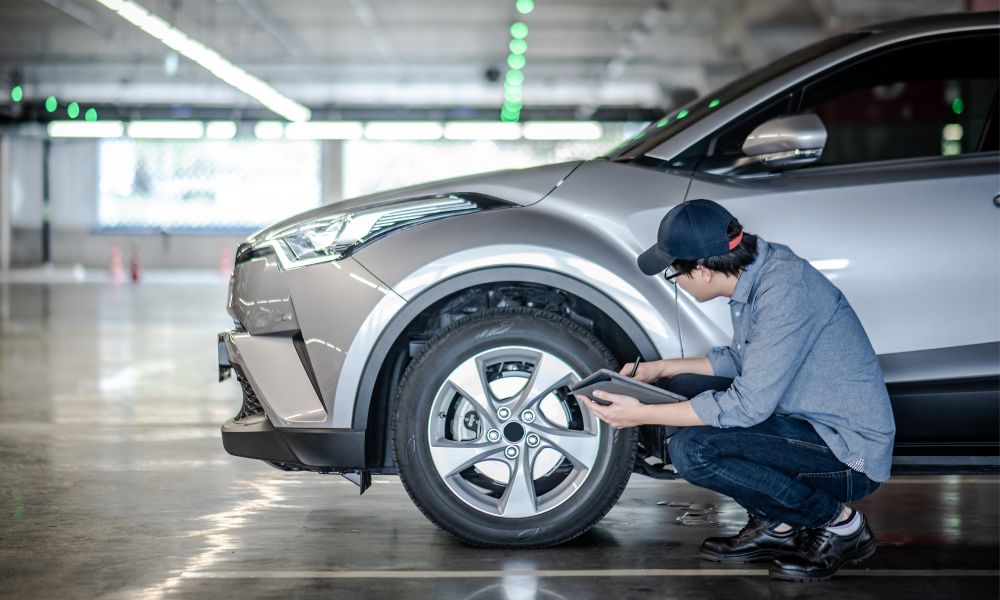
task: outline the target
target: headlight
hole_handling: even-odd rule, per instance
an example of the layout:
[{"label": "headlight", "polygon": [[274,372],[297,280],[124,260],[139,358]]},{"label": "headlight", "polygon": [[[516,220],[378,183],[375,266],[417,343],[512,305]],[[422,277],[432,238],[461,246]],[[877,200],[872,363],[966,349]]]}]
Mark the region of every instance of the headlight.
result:
[{"label": "headlight", "polygon": [[464,196],[447,196],[411,200],[371,209],[362,209],[356,212],[329,215],[293,225],[271,233],[255,247],[269,245],[275,250],[283,267],[292,268],[341,259],[371,240],[387,233],[407,226],[451,216],[512,205],[496,199],[477,195]]}]

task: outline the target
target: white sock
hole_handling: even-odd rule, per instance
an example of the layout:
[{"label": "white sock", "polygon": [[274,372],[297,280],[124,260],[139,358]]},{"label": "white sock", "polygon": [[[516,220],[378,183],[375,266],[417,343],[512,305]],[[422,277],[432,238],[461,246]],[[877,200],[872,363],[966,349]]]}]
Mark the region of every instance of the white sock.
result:
[{"label": "white sock", "polygon": [[826,529],[840,536],[847,536],[852,535],[858,531],[862,525],[861,513],[854,509],[850,518],[837,524],[825,527]]},{"label": "white sock", "polygon": [[793,529],[791,526],[785,523],[780,523],[775,525],[770,528],[774,533],[781,534],[787,533]]}]

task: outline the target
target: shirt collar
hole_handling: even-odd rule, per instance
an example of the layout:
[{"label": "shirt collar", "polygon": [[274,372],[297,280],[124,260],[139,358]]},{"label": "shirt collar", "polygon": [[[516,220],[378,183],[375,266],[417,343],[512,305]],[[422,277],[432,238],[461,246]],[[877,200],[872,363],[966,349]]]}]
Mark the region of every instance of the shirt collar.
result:
[{"label": "shirt collar", "polygon": [[736,302],[746,304],[749,299],[749,295],[752,288],[760,273],[760,268],[770,252],[770,245],[758,236],[757,243],[757,255],[752,263],[748,264],[741,273],[733,293],[728,302],[732,303]]}]

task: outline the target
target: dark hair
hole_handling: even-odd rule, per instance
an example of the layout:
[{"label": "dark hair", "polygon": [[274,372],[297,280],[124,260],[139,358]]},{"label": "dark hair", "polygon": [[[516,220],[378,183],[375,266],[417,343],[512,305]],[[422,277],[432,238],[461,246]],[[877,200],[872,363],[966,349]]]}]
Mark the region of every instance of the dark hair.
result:
[{"label": "dark hair", "polygon": [[[757,255],[757,236],[744,232],[743,238],[738,246],[724,254],[696,260],[687,260],[677,259],[672,265],[675,270],[683,272],[691,271],[700,266],[713,271],[735,276],[739,274],[741,270],[754,261]],[[731,240],[738,236],[743,229],[738,220],[732,219],[727,228],[727,237]]]}]

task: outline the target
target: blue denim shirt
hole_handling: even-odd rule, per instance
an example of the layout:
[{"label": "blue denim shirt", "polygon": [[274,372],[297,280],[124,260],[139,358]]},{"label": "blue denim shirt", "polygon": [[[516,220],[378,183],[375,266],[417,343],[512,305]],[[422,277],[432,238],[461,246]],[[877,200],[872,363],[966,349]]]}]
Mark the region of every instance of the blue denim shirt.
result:
[{"label": "blue denim shirt", "polygon": [[750,427],[777,413],[809,421],[840,461],[866,473],[874,481],[885,481],[889,477],[895,428],[894,419],[880,364],[858,317],[840,290],[817,270],[785,246],[758,239],[758,256],[741,274],[729,303],[734,331],[731,346],[713,348],[707,355],[716,376],[736,378],[728,391],[707,391],[691,399],[692,407],[703,422],[714,427]]}]

